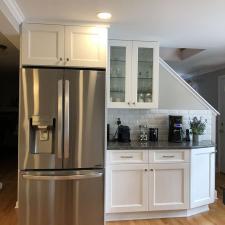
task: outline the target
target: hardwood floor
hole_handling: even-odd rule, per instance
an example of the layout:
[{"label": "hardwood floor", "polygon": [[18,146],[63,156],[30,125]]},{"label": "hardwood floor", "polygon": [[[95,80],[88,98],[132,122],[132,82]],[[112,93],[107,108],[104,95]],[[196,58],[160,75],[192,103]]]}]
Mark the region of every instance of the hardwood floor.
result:
[{"label": "hardwood floor", "polygon": [[13,155],[9,160],[9,156],[3,157],[1,157],[0,164],[0,182],[4,183],[3,184],[3,188],[0,191],[0,225],[17,225],[17,218],[15,206],[17,198],[17,157]]},{"label": "hardwood floor", "polygon": [[[0,192],[0,225],[17,225],[17,216],[16,212],[15,207],[17,196],[16,189],[17,191],[17,162],[13,161],[10,163],[4,163],[4,166],[0,160],[0,181],[3,182],[3,188]],[[124,221],[116,222],[108,222],[107,225],[225,225],[225,207],[220,199],[216,201],[216,203],[210,206],[210,211],[205,213],[187,218],[158,219],[150,220]],[[217,187],[219,187],[223,184],[225,184],[225,175],[217,175]],[[219,196],[221,196],[221,192],[220,188],[216,188],[219,189]],[[65,223],[61,225],[66,225]]]}]

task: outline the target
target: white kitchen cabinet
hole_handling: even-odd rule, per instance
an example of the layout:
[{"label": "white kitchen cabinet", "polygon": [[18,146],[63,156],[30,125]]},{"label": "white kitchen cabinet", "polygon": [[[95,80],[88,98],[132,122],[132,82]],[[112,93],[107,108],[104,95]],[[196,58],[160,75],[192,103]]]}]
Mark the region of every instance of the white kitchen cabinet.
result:
[{"label": "white kitchen cabinet", "polygon": [[49,66],[47,65],[54,66],[64,66],[64,26],[58,25],[54,25],[32,24],[24,24],[22,27],[22,46],[21,50],[22,54],[22,65],[40,65]]},{"label": "white kitchen cabinet", "polygon": [[130,41],[111,40],[109,45],[108,54],[107,80],[108,82],[107,89],[108,93],[107,98],[108,96],[108,107],[119,108],[123,108],[130,107],[131,105],[131,98],[130,100],[131,92],[130,94],[131,80],[132,78],[131,73],[132,51],[131,53],[132,47],[132,42]]},{"label": "white kitchen cabinet", "polygon": [[159,47],[157,42],[149,42],[133,41],[132,52],[132,81],[133,79],[132,86],[132,103],[135,107],[140,108],[158,108],[159,79]]},{"label": "white kitchen cabinet", "polygon": [[109,108],[158,108],[159,76],[159,47],[158,42],[125,41],[121,40],[111,40],[109,43],[109,51],[107,75],[108,105]]},{"label": "white kitchen cabinet", "polygon": [[106,67],[106,60],[107,38],[107,30],[99,27],[92,27],[72,26],[65,26],[65,50],[66,66],[79,67],[93,67],[93,68],[97,67],[102,68]]},{"label": "white kitchen cabinet", "polygon": [[160,218],[193,215],[197,212],[208,211],[208,204],[214,203],[215,185],[215,147],[208,148],[189,149],[151,150],[108,150],[106,153],[106,216],[107,220],[138,219]]},{"label": "white kitchen cabinet", "polygon": [[133,212],[148,211],[148,164],[122,164],[120,165],[111,165],[106,167],[106,213],[127,212]]},{"label": "white kitchen cabinet", "polygon": [[191,208],[197,207],[209,204],[214,202],[215,198],[215,148],[205,148],[203,149],[193,149],[191,155]]},{"label": "white kitchen cabinet", "polygon": [[107,28],[103,27],[89,26],[69,26],[65,25],[27,24],[23,24],[22,29],[22,65],[33,65],[56,66],[88,68],[105,68],[106,66],[107,35]]},{"label": "white kitchen cabinet", "polygon": [[163,164],[149,164],[150,175],[149,182],[149,211],[171,210],[188,209],[189,207],[189,163],[179,163],[169,164],[165,163]]}]

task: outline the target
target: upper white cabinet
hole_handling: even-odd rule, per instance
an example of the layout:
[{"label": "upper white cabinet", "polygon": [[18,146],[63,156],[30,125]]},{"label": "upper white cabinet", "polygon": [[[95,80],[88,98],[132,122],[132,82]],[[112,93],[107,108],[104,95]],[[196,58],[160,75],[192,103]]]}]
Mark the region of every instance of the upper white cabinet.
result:
[{"label": "upper white cabinet", "polygon": [[107,73],[108,81],[108,108],[158,108],[159,70],[159,46],[158,42],[150,42],[130,41],[112,40],[109,42],[109,46],[108,69]]},{"label": "upper white cabinet", "polygon": [[64,26],[56,25],[52,25],[30,24],[24,24],[22,27],[22,46],[21,50],[22,54],[22,64],[29,65],[45,65],[64,66]]},{"label": "upper white cabinet", "polygon": [[206,149],[193,149],[191,155],[191,208],[209,204],[214,202],[215,198],[215,148],[210,148]]},{"label": "upper white cabinet", "polygon": [[49,25],[44,24],[23,24],[22,31],[22,65],[33,65],[56,66],[81,67],[94,68],[105,68],[106,66],[107,33],[107,28],[102,27],[78,26]]},{"label": "upper white cabinet", "polygon": [[65,51],[66,65],[69,66],[86,67],[88,64],[88,67],[97,67],[102,68],[106,66],[106,59],[107,37],[107,30],[101,28],[95,27],[65,26]]}]

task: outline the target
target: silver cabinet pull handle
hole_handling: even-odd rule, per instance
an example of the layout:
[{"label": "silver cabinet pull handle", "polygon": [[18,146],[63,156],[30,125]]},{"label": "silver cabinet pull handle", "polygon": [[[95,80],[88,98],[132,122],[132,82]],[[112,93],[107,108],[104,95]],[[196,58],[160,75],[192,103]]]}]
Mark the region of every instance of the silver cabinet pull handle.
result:
[{"label": "silver cabinet pull handle", "polygon": [[69,94],[70,89],[70,85],[69,80],[65,80],[65,91],[64,108],[64,158],[67,159],[69,158],[69,132],[70,126],[69,128],[70,122],[69,124],[70,110],[70,92]]},{"label": "silver cabinet pull handle", "polygon": [[134,157],[132,156],[120,156],[120,158],[125,159],[129,159]]},{"label": "silver cabinet pull handle", "polygon": [[67,58],[66,61],[69,61],[69,58]]},{"label": "silver cabinet pull handle", "polygon": [[58,80],[58,123],[57,121],[58,127],[58,136],[57,134],[58,142],[58,151],[57,149],[58,158],[62,159],[62,146],[63,130],[63,115],[62,111],[63,105],[63,86],[62,82],[63,82],[62,80]]},{"label": "silver cabinet pull handle", "polygon": [[176,156],[170,155],[164,155],[161,157],[166,158],[174,158]]},{"label": "silver cabinet pull handle", "polygon": [[56,181],[71,180],[75,180],[88,179],[101,177],[104,174],[102,173],[97,173],[93,174],[79,175],[64,175],[66,176],[61,175],[57,176],[58,175],[23,175],[24,180],[25,179],[32,180],[39,180],[37,181],[44,180],[52,180]]}]

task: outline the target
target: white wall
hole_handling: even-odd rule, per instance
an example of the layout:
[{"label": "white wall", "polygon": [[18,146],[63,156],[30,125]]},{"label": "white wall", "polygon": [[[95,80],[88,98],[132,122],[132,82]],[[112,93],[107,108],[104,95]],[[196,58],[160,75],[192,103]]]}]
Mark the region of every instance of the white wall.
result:
[{"label": "white wall", "polygon": [[180,109],[185,110],[183,109],[192,110],[207,110],[208,108],[204,105],[193,95],[191,91],[187,89],[175,78],[161,65],[160,64],[159,75],[159,108],[162,109]]}]

